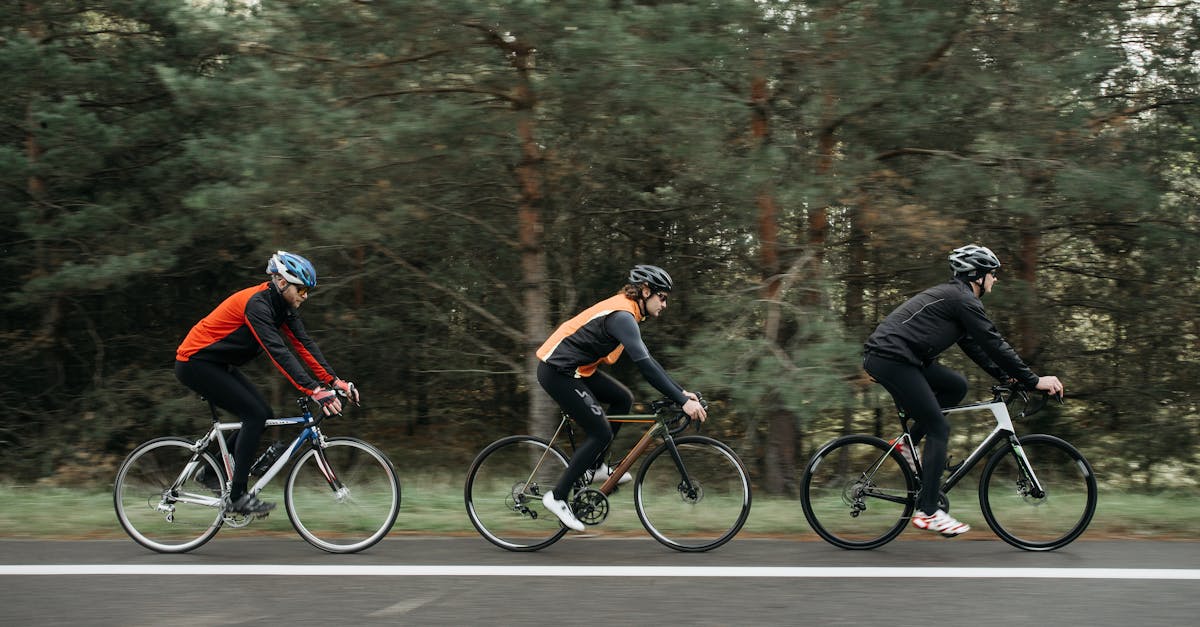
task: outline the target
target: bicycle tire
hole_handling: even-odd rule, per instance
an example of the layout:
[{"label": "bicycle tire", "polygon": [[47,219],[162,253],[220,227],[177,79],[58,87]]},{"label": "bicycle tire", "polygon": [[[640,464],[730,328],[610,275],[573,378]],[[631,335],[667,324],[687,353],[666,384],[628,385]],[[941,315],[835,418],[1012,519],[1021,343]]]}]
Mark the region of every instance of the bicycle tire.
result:
[{"label": "bicycle tire", "polygon": [[[140,545],[159,553],[184,553],[203,545],[219,531],[224,521],[221,497],[226,491],[226,479],[223,470],[208,452],[194,453],[192,441],[177,437],[162,437],[143,443],[129,453],[119,468],[114,481],[113,496],[114,507],[119,523],[127,534]],[[217,488],[209,488],[195,479],[200,469],[205,469],[217,482]],[[179,478],[194,456],[201,465],[180,483]]]},{"label": "bicycle tire", "polygon": [[635,508],[643,526],[657,541],[673,549],[684,552],[703,552],[722,546],[734,537],[744,525],[751,509],[751,486],[748,473],[735,452],[723,443],[705,436],[690,435],[673,439],[674,444],[690,482],[686,485],[670,446],[664,444],[651,452],[641,467],[635,482],[634,499]]},{"label": "bicycle tire", "polygon": [[[394,466],[388,457],[376,447],[356,438],[336,437],[326,439],[323,447],[312,446],[296,459],[285,483],[284,496],[287,515],[297,533],[312,546],[328,552],[342,554],[359,552],[375,545],[389,533],[397,517],[401,501],[401,485]],[[335,481],[328,479],[323,466],[328,469]]]},{"label": "bicycle tire", "polygon": [[1079,451],[1066,441],[1051,435],[1035,434],[1019,438],[1020,445],[1045,493],[1040,498],[1029,493],[1030,486],[1011,446],[1002,446],[989,459],[981,474],[979,489],[979,498],[982,514],[994,533],[1009,544],[1029,551],[1051,551],[1069,544],[1085,531],[1094,515],[1097,503],[1097,483],[1091,466]]},{"label": "bicycle tire", "polygon": [[806,465],[802,478],[801,505],[809,525],[822,539],[838,547],[851,550],[873,549],[888,543],[900,534],[908,523],[914,510],[918,486],[916,477],[898,452],[882,439],[866,435],[849,435],[836,438],[822,446]]},{"label": "bicycle tire", "polygon": [[521,552],[540,550],[561,539],[567,532],[555,515],[543,508],[541,497],[551,490],[567,466],[567,455],[541,438],[520,435],[506,437],[492,443],[480,452],[470,466],[464,488],[464,499],[468,516],[475,529],[489,542],[507,550]]}]

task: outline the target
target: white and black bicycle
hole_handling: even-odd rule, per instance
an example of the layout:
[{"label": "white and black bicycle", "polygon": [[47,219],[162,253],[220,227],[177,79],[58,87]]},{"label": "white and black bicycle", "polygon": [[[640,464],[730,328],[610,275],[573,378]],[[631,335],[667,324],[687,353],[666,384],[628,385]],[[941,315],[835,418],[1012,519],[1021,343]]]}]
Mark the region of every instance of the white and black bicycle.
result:
[{"label": "white and black bicycle", "polygon": [[[1097,482],[1090,464],[1074,446],[1056,436],[1039,434],[1017,437],[1008,408],[1009,401],[1019,399],[1023,402],[1017,418],[1030,415],[1042,407],[1046,397],[1040,394],[1041,403],[1031,407],[1028,393],[1003,385],[992,387],[993,400],[943,409],[948,414],[970,411],[991,411],[997,425],[964,461],[951,467],[939,497],[939,507],[950,512],[948,493],[980,462],[986,460],[981,473],[978,490],[980,511],[989,526],[1004,542],[1029,551],[1049,551],[1068,545],[1087,529],[1097,505]],[[903,411],[899,412],[902,433],[892,441],[864,434],[841,436],[822,446],[809,461],[803,474],[801,503],[806,517],[815,532],[831,544],[848,549],[873,549],[897,537],[909,523],[920,487],[920,460],[917,454],[907,461],[901,451],[916,452]]]}]

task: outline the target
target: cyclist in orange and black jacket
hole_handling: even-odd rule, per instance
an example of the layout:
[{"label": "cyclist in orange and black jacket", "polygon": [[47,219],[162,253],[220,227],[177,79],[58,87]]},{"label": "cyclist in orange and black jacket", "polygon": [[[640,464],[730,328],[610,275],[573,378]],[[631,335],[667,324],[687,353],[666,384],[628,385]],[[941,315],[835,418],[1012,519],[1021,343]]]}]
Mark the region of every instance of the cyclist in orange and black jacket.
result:
[{"label": "cyclist in orange and black jacket", "polygon": [[566,502],[576,481],[587,472],[593,471],[592,481],[608,478],[609,467],[602,463],[602,456],[613,440],[617,425],[610,424],[600,403],[607,404],[613,414],[629,413],[634,399],[628,388],[597,368],[601,363],[614,364],[623,352],[628,353],[648,382],[659,391],[679,404],[691,418],[703,421],[707,415],[696,394],[686,391],[669,377],[662,367],[650,354],[642,340],[638,324],[648,317],[658,317],[666,307],[668,296],[673,287],[672,279],[661,267],[639,264],[631,271],[624,291],[596,304],[561,325],[536,352],[539,359],[537,378],[542,387],[587,433],[587,439],[576,451],[553,490],[543,496],[543,505],[570,529],[581,531],[585,528]]},{"label": "cyclist in orange and black jacket", "polygon": [[[963,375],[937,362],[938,355],[956,343],[976,364],[1001,381],[1014,381],[1028,388],[1061,395],[1064,386],[1056,376],[1037,376],[1003,338],[985,312],[981,299],[993,289],[1001,263],[989,248],[969,244],[951,252],[949,259],[954,276],[950,281],[927,289],[896,308],[878,326],[865,342],[864,369],[890,393],[898,405],[914,423],[910,432],[915,444],[925,439],[922,457],[921,490],[911,524],[916,527],[952,537],[969,531],[969,525],[956,520],[938,506],[941,479],[945,466],[950,425],[940,408],[957,405],[967,394],[967,380]],[[901,451],[904,456],[914,455],[913,451]]]},{"label": "cyclist in orange and black jacket", "polygon": [[[335,389],[344,391],[350,400],[358,402],[358,393],[353,384],[336,376],[314,341],[307,334],[297,310],[317,283],[315,268],[305,257],[279,250],[267,262],[268,281],[234,293],[192,328],[176,351],[175,374],[182,383],[240,419],[243,427],[233,440],[234,465],[227,511],[244,515],[266,515],[276,504],[262,501],[247,491],[251,463],[267,421],[274,416],[272,408],[261,393],[238,368],[265,351],[274,364],[294,386],[319,404],[326,415],[339,413],[342,406]],[[300,361],[292,353],[289,346],[299,355]],[[305,369],[300,360],[309,367],[311,374]]]}]

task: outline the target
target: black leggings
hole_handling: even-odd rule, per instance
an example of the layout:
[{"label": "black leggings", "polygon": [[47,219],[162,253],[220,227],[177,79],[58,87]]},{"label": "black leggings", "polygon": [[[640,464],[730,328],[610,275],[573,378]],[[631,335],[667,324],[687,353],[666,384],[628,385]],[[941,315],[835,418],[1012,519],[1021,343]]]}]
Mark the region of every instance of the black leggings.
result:
[{"label": "black leggings", "polygon": [[537,378],[542,387],[560,406],[564,411],[582,427],[587,435],[586,441],[579,445],[553,491],[556,499],[568,501],[572,487],[582,474],[601,460],[619,429],[620,424],[610,424],[601,403],[608,405],[608,412],[619,415],[630,413],[634,397],[628,388],[604,372],[596,372],[590,377],[578,378],[561,372],[541,361],[537,371]]},{"label": "black leggings", "polygon": [[236,367],[195,359],[175,362],[175,374],[179,381],[189,388],[205,397],[219,407],[237,416],[241,422],[241,429],[232,440],[234,444],[234,465],[230,498],[236,501],[246,490],[253,456],[259,444],[267,420],[274,417],[272,408],[257,388]]},{"label": "black leggings", "polygon": [[945,468],[950,424],[940,408],[958,405],[966,395],[968,385],[965,376],[936,362],[923,368],[868,353],[863,362],[864,369],[891,394],[897,405],[916,423],[909,429],[915,444],[926,438],[921,458],[922,466],[921,489],[916,507],[927,515],[937,511],[941,478]]}]

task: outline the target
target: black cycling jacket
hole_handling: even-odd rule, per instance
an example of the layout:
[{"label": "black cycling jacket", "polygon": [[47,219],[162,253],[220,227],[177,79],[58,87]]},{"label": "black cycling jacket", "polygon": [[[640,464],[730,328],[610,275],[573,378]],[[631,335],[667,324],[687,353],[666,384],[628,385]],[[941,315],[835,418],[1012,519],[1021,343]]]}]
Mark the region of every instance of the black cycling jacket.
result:
[{"label": "black cycling jacket", "polygon": [[[331,384],[337,377],[316,344],[307,333],[297,311],[288,305],[273,283],[269,281],[234,293],[192,328],[177,350],[176,361],[195,359],[236,366],[244,365],[265,350],[274,364],[296,388],[309,395],[318,390],[321,382]],[[288,346],[300,356],[299,361]],[[305,371],[305,364],[313,374]]]},{"label": "black cycling jacket", "polygon": [[924,291],[910,299],[890,313],[864,343],[866,352],[921,367],[930,364],[955,342],[977,364],[991,375],[1000,380],[1012,378],[1030,389],[1035,387],[1039,378],[1024,362],[1003,338],[987,315],[981,302],[967,283],[956,278]]}]

